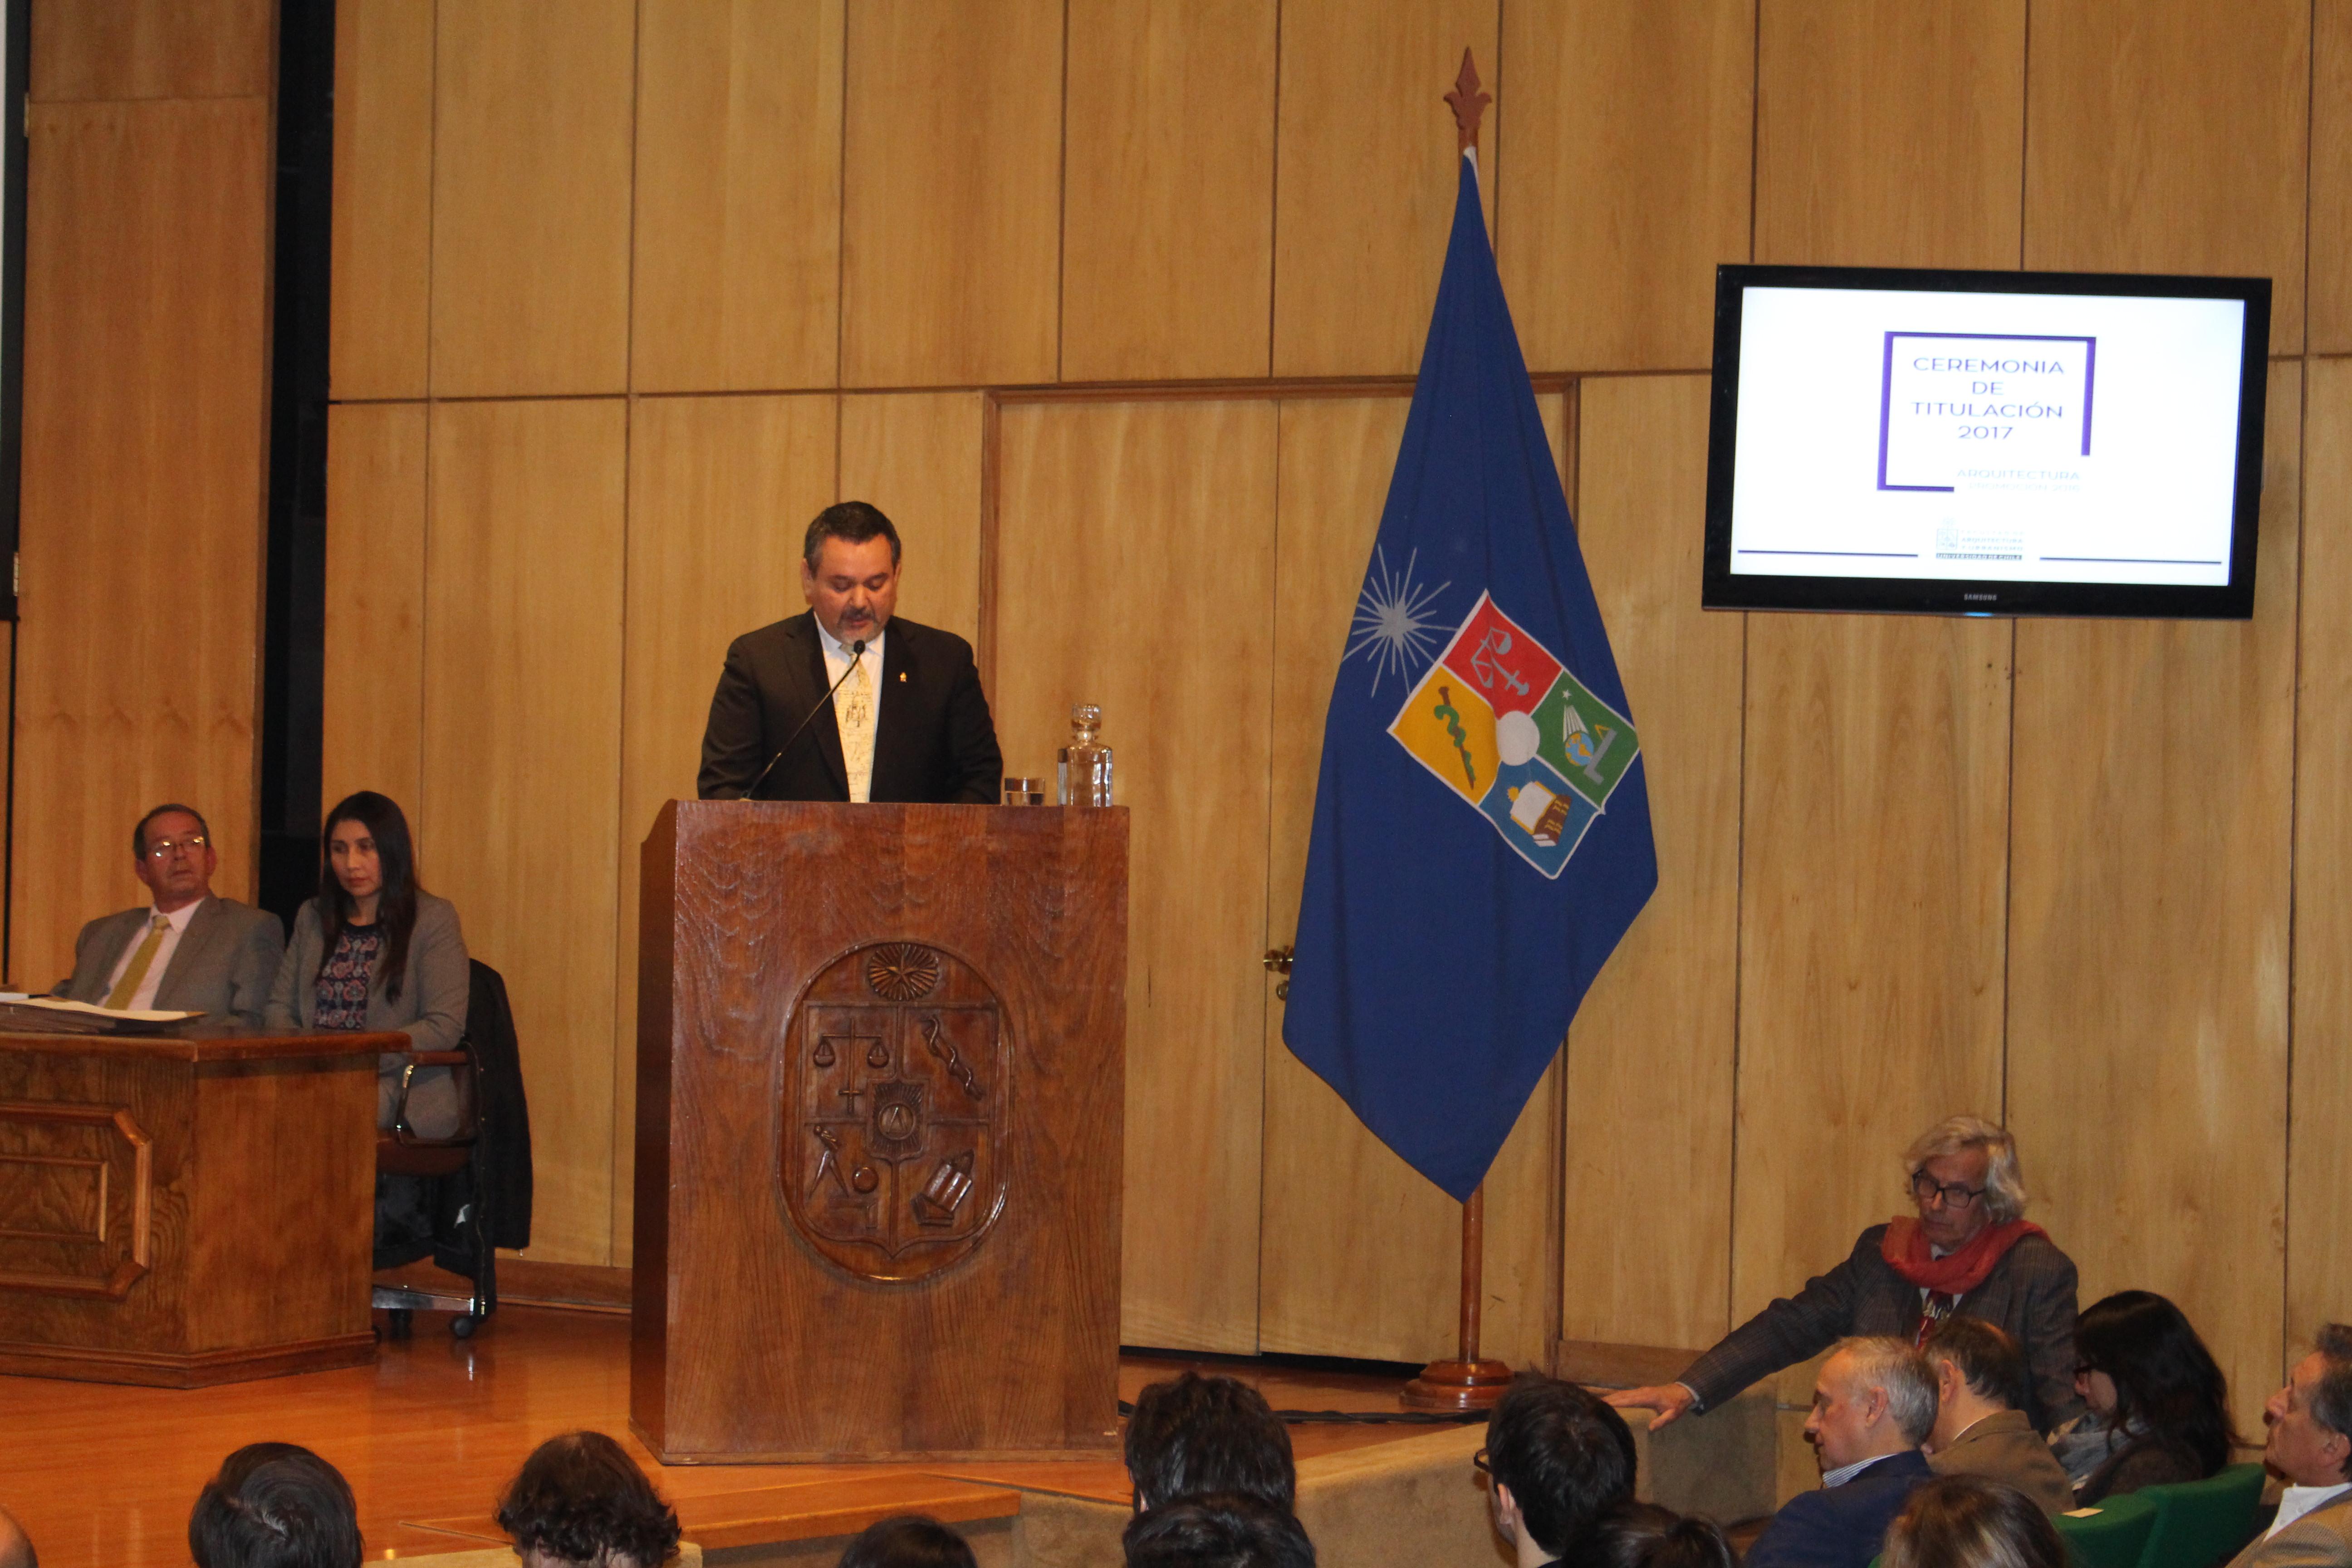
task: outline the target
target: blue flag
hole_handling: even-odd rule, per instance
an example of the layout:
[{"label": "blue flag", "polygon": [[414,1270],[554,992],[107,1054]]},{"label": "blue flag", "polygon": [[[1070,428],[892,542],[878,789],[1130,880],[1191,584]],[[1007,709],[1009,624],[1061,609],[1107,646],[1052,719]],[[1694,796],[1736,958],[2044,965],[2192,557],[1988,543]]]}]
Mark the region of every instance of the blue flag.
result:
[{"label": "blue flag", "polygon": [[1399,457],[1329,707],[1284,1030],[1286,1043],[1399,1155],[1455,1199],[1466,1199],[1485,1176],[1595,976],[1656,886],[1656,867],[1638,738],[1595,601],[1483,225],[1474,156],[1465,153],[1451,241]]}]

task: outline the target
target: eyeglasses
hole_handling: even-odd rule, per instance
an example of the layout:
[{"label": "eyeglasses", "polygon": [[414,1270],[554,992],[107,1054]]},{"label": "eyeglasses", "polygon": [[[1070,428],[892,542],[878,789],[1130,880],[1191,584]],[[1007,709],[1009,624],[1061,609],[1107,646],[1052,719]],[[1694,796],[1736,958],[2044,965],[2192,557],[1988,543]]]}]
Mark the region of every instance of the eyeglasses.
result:
[{"label": "eyeglasses", "polygon": [[1924,1170],[1914,1174],[1910,1183],[1910,1190],[1916,1201],[1924,1205],[1939,1195],[1945,1206],[1956,1210],[1967,1210],[1987,1189],[1971,1188],[1957,1184],[1939,1184]]},{"label": "eyeglasses", "polygon": [[1492,1473],[1488,1458],[1488,1449],[1483,1446],[1473,1455],[1473,1465],[1477,1471],[1491,1477]]},{"label": "eyeglasses", "polygon": [[146,851],[146,858],[159,861],[168,858],[174,850],[185,849],[192,857],[208,845],[208,837],[201,833],[180,839],[166,838],[153,842]]}]

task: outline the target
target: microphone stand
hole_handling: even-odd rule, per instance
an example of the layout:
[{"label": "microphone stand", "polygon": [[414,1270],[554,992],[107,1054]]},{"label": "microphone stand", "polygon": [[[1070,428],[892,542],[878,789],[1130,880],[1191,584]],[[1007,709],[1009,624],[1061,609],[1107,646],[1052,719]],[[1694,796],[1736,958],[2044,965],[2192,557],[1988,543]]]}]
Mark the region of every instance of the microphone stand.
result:
[{"label": "microphone stand", "polygon": [[867,645],[866,640],[861,638],[850,647],[852,657],[848,666],[835,680],[819,703],[814,706],[759,773],[742,798],[756,799],[758,790],[782,758],[806,730],[815,715],[830,705],[835,693],[852,672],[856,669]]}]

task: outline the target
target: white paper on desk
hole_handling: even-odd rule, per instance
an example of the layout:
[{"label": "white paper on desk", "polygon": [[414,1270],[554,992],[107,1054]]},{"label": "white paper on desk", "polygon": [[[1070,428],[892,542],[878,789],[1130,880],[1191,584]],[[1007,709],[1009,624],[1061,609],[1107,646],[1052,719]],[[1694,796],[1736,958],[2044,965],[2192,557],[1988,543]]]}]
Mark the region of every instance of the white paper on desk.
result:
[{"label": "white paper on desk", "polygon": [[46,996],[32,996],[18,1000],[10,1000],[8,1005],[33,1007],[105,1019],[115,1019],[153,1023],[173,1023],[203,1016],[202,1011],[171,1011],[149,1009],[111,1009],[84,1003]]}]

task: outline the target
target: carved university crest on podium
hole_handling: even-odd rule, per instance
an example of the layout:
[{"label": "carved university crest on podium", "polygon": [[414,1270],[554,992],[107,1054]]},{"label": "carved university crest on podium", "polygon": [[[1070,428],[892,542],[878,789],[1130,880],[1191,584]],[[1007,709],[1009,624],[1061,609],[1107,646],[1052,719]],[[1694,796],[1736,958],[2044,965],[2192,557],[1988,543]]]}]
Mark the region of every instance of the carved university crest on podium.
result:
[{"label": "carved university crest on podium", "polygon": [[899,1282],[919,1279],[970,1254],[1002,1212],[1007,1189],[1004,1142],[1013,1092],[1011,1052],[996,993],[977,971],[953,956],[920,944],[890,941],[856,948],[825,966],[803,994],[785,1035],[779,1173],[789,1214],[804,1237],[829,1260],[859,1278]]}]

